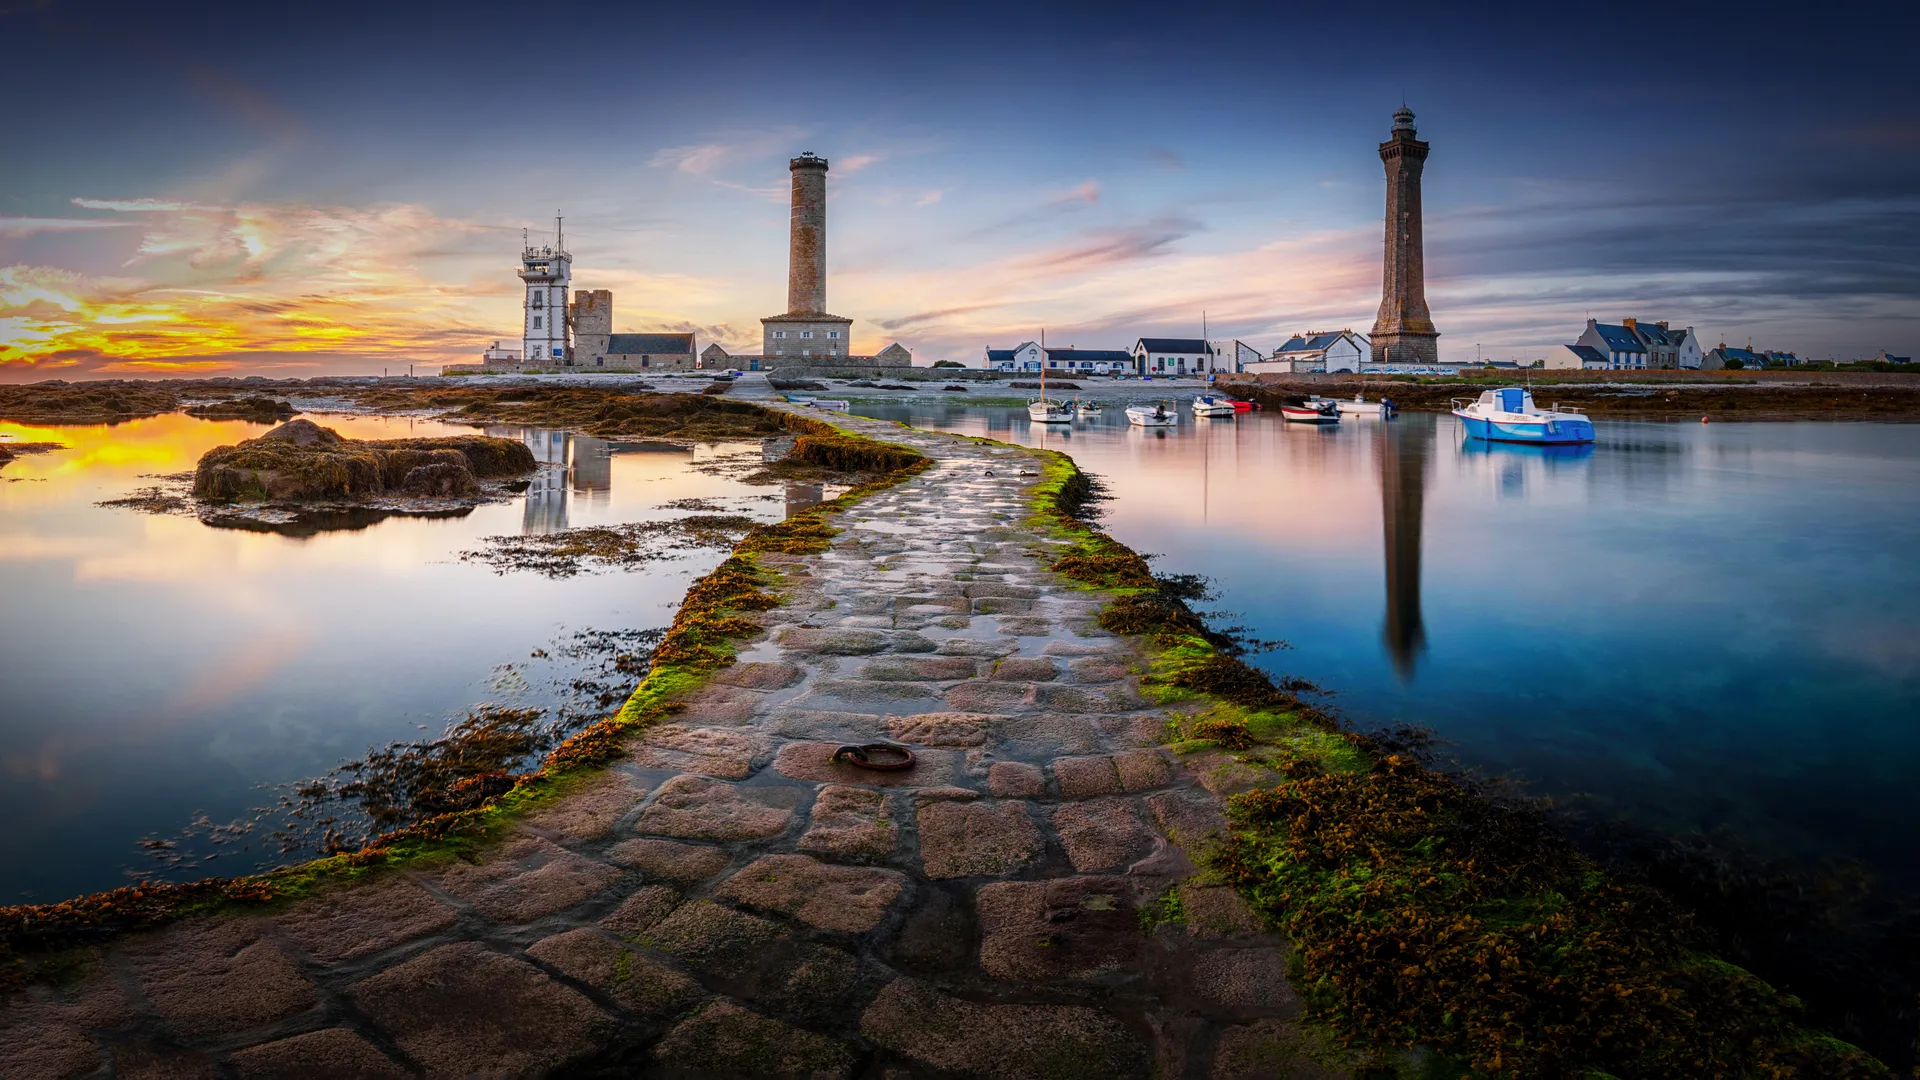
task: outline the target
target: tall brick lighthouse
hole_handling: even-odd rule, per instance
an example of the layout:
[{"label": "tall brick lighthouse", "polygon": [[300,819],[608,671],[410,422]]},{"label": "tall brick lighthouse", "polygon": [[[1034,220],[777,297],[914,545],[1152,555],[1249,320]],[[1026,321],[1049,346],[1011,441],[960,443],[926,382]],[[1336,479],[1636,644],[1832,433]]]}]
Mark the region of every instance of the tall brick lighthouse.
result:
[{"label": "tall brick lighthouse", "polygon": [[809,152],[789,160],[792,185],[790,229],[789,308],[785,314],[763,318],[763,352],[769,358],[848,359],[851,320],[826,313],[826,178],[828,161]]},{"label": "tall brick lighthouse", "polygon": [[1382,301],[1371,334],[1373,364],[1437,364],[1437,336],[1425,299],[1421,196],[1421,179],[1430,144],[1417,139],[1413,112],[1403,105],[1394,115],[1390,139],[1378,146],[1387,181]]}]

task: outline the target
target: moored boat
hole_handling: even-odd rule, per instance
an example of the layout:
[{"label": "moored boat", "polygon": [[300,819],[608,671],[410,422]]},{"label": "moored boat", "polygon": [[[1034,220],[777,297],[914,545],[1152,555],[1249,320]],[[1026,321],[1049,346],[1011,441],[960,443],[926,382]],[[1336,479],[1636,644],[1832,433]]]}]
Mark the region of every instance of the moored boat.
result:
[{"label": "moored boat", "polygon": [[1172,427],[1177,423],[1177,411],[1162,403],[1153,405],[1135,405],[1127,407],[1126,412],[1130,425],[1144,427]]},{"label": "moored boat", "polygon": [[1555,445],[1591,443],[1595,437],[1593,425],[1588,417],[1577,409],[1556,404],[1546,410],[1538,409],[1529,390],[1517,386],[1482,392],[1477,399],[1451,399],[1452,414],[1460,418],[1468,436],[1491,441]]},{"label": "moored boat", "polygon": [[1195,415],[1201,417],[1232,417],[1236,411],[1234,405],[1228,400],[1214,394],[1201,394],[1192,399],[1191,408]]},{"label": "moored boat", "polygon": [[1295,423],[1318,424],[1337,424],[1341,414],[1335,403],[1331,401],[1310,401],[1302,404],[1286,404],[1281,406],[1280,411],[1285,421]]},{"label": "moored boat", "polygon": [[1246,400],[1227,398],[1222,398],[1226,401],[1232,404],[1236,412],[1247,412],[1262,408],[1258,403]]},{"label": "moored boat", "polygon": [[1040,398],[1029,402],[1028,410],[1030,421],[1037,423],[1054,424],[1072,423],[1075,410],[1071,403]]},{"label": "moored boat", "polygon": [[1076,402],[1075,411],[1079,418],[1095,418],[1102,415],[1102,408],[1098,402],[1089,401],[1085,402]]},{"label": "moored boat", "polygon": [[1309,405],[1331,400],[1341,414],[1348,415],[1374,416],[1388,418],[1397,414],[1397,408],[1387,397],[1369,403],[1362,394],[1357,394],[1351,399],[1328,399],[1315,396],[1309,399]]}]

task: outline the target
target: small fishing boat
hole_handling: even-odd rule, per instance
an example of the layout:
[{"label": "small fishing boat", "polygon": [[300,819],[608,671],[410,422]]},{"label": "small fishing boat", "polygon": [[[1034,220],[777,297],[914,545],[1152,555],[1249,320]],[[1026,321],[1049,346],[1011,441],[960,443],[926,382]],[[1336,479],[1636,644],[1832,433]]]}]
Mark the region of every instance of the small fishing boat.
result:
[{"label": "small fishing boat", "polygon": [[1096,418],[1102,415],[1102,408],[1099,403],[1091,401],[1085,402],[1076,402],[1076,412],[1079,417],[1085,419]]},{"label": "small fishing boat", "polygon": [[1075,411],[1071,403],[1063,401],[1054,401],[1041,398],[1029,402],[1027,406],[1030,420],[1035,423],[1056,424],[1072,423]]},{"label": "small fishing boat", "polygon": [[1075,412],[1073,405],[1065,401],[1053,401],[1046,397],[1046,369],[1043,363],[1040,372],[1040,396],[1028,403],[1029,422],[1045,424],[1070,424],[1073,420]]},{"label": "small fishing boat", "polygon": [[1151,405],[1134,405],[1126,407],[1126,413],[1130,425],[1144,427],[1171,427],[1177,424],[1177,410],[1167,408],[1165,403]]},{"label": "small fishing boat", "polygon": [[1318,424],[1334,424],[1339,422],[1341,414],[1335,402],[1328,400],[1322,401],[1311,401],[1301,404],[1286,404],[1281,406],[1280,411],[1285,421],[1295,423]]},{"label": "small fishing boat", "polygon": [[1397,408],[1388,398],[1370,402],[1364,399],[1363,394],[1356,394],[1353,399],[1327,399],[1316,396],[1309,399],[1309,404],[1314,405],[1324,401],[1332,400],[1341,414],[1349,415],[1373,416],[1387,418],[1397,415]]},{"label": "small fishing boat", "polygon": [[1231,402],[1217,395],[1203,394],[1192,399],[1191,409],[1197,417],[1232,417],[1236,410]]},{"label": "small fishing boat", "polygon": [[1246,400],[1227,398],[1221,399],[1228,402],[1234,407],[1235,411],[1240,413],[1249,412],[1261,408],[1258,403]]},{"label": "small fishing boat", "polygon": [[1595,434],[1591,420],[1577,409],[1556,404],[1545,411],[1537,407],[1529,389],[1510,387],[1485,391],[1476,399],[1451,399],[1452,414],[1461,418],[1467,434],[1471,437],[1492,441],[1560,445],[1594,442]]}]

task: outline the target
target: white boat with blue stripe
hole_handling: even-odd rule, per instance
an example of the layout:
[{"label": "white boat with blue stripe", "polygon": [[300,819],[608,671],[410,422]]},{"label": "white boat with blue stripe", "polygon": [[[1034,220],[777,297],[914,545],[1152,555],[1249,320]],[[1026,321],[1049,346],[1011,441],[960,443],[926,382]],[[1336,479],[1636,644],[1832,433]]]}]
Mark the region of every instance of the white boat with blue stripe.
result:
[{"label": "white boat with blue stripe", "polygon": [[1556,404],[1546,411],[1537,408],[1529,389],[1509,387],[1482,392],[1476,400],[1452,399],[1452,414],[1461,418],[1468,436],[1490,441],[1555,445],[1594,442],[1594,428],[1589,418],[1579,410]]}]

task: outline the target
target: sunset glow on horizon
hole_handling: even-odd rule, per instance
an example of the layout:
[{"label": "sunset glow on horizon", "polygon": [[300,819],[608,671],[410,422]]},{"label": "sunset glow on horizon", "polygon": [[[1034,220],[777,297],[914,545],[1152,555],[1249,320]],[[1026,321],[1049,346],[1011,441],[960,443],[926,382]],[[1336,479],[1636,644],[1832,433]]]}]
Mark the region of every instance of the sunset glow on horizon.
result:
[{"label": "sunset glow on horizon", "polygon": [[[519,27],[510,9],[476,13],[455,32],[430,11],[313,14],[211,10],[184,27],[151,11],[48,2],[0,12],[30,80],[66,88],[33,112],[7,120],[9,147],[33,167],[0,180],[0,379],[214,374],[315,375],[464,361],[521,332],[516,257],[523,228],[539,242],[564,212],[576,287],[614,291],[616,332],[683,330],[735,350],[759,345],[759,319],[784,307],[786,158],[809,148],[830,158],[829,308],[854,319],[856,353],[901,341],[922,365],[1034,339],[1121,349],[1143,334],[1238,336],[1266,351],[1303,329],[1369,326],[1378,302],[1382,177],[1375,149],[1404,93],[1434,149],[1426,180],[1428,283],[1445,357],[1522,359],[1577,335],[1586,318],[1632,315],[1699,327],[1701,337],[1845,358],[1918,346],[1920,199],[1896,180],[1920,157],[1920,131],[1886,87],[1915,78],[1872,60],[1890,36],[1836,19],[1814,31],[1752,15],[1730,28],[1705,13],[1653,8],[1618,20],[1676,37],[1711,27],[1716,45],[1656,81],[1572,78],[1561,46],[1577,26],[1516,28],[1517,13],[1441,17],[1421,8],[1359,16],[1022,10],[1022,34],[1004,33],[994,15],[826,13],[818,25],[761,25],[683,11],[652,21],[574,11],[562,23],[594,26],[609,56],[630,44],[686,58],[688,78],[651,78],[617,64],[559,63],[549,93],[510,77]],[[1847,59],[1816,88],[1743,82],[1736,91],[1713,74],[1712,53],[1763,45],[1791,29],[1802,60]],[[1381,76],[1328,82],[1287,77],[1279,42],[1360,42]],[[777,61],[797,42],[875,59],[789,71]],[[1167,55],[1199,57],[1171,78]],[[725,77],[692,78],[705,56]]]}]

